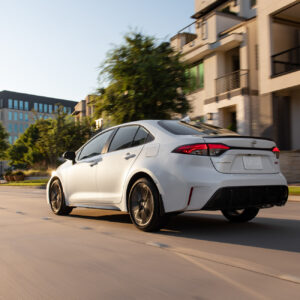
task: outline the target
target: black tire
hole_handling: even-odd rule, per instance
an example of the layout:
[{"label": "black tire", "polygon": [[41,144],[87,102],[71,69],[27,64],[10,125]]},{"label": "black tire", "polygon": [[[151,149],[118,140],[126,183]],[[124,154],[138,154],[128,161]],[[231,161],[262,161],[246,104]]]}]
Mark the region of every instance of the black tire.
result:
[{"label": "black tire", "polygon": [[128,208],[131,220],[136,227],[141,230],[149,232],[154,231],[160,230],[165,223],[166,218],[161,205],[159,197],[159,193],[154,183],[146,178],[140,178],[133,184],[130,190],[128,200]]},{"label": "black tire", "polygon": [[66,205],[63,190],[60,181],[56,179],[52,181],[52,182],[49,189],[49,199],[51,210],[57,215],[67,215],[71,212],[73,208]]},{"label": "black tire", "polygon": [[247,209],[237,210],[222,210],[222,213],[229,221],[239,223],[243,222],[247,222],[255,218],[259,211],[259,208],[245,208]]}]

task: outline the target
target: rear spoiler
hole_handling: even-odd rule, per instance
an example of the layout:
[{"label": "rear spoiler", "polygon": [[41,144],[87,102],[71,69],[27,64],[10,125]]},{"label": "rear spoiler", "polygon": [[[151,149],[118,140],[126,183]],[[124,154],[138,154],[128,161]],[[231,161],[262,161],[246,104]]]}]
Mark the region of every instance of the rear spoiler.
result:
[{"label": "rear spoiler", "polygon": [[211,135],[207,136],[200,136],[203,138],[242,138],[257,139],[266,140],[270,141],[275,142],[273,139],[262,137],[250,136],[234,135]]}]

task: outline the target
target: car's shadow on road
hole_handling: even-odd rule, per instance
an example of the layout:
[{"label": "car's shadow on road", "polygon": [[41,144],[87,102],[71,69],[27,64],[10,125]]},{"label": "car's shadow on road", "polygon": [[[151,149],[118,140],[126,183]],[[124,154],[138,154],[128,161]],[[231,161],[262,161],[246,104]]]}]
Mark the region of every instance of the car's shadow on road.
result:
[{"label": "car's shadow on road", "polygon": [[211,241],[223,243],[228,243],[249,246],[296,252],[300,252],[300,220],[279,219],[262,217],[256,217],[253,221],[246,223],[233,223],[229,222],[221,215],[207,215],[199,213],[194,214],[185,214],[171,218],[166,227],[160,233],[164,235]]},{"label": "car's shadow on road", "polygon": [[[253,221],[246,223],[233,223],[229,222],[220,214],[209,214],[198,212],[200,213],[187,213],[177,216],[170,217],[168,222],[163,229],[155,234],[184,238],[234,244],[295,252],[300,252],[300,220],[295,220],[266,217],[256,217]],[[92,214],[89,209],[87,212],[73,212],[69,217],[76,218],[81,218],[115,223],[130,224],[131,222],[129,215],[121,212],[103,211],[95,210]],[[133,225],[131,229],[136,230]]]}]

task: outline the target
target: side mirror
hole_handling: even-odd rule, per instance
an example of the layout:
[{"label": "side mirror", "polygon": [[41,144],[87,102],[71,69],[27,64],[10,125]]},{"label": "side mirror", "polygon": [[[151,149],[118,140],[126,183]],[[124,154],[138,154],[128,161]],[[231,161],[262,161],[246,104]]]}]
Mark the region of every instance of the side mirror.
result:
[{"label": "side mirror", "polygon": [[71,151],[68,151],[63,154],[63,158],[68,160],[72,160],[73,164],[75,163],[75,159],[76,155],[75,152]]}]

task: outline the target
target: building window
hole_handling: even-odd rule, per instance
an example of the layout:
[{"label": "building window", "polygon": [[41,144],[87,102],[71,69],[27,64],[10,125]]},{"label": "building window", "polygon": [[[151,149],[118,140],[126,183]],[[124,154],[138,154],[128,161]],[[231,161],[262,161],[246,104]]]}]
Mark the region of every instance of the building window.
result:
[{"label": "building window", "polygon": [[10,134],[13,130],[13,128],[12,123],[9,123],[8,126],[8,131]]},{"label": "building window", "polygon": [[39,119],[43,119],[43,115],[41,113],[39,116]]},{"label": "building window", "polygon": [[63,112],[66,113],[67,113],[66,107],[63,107]]},{"label": "building window", "polygon": [[71,107],[69,107],[67,108],[68,114],[71,114]]},{"label": "building window", "polygon": [[18,113],[16,112],[14,112],[14,120],[17,121],[18,119]]},{"label": "building window", "polygon": [[28,121],[28,113],[25,113],[24,116],[25,121]]},{"label": "building window", "polygon": [[29,105],[28,101],[25,101],[25,110],[28,111],[29,109]]},{"label": "building window", "polygon": [[9,136],[9,143],[12,144],[12,136]]},{"label": "building window", "polygon": [[12,109],[13,107],[13,100],[12,99],[8,99],[8,108]]},{"label": "building window", "polygon": [[207,23],[205,20],[203,23],[202,21],[201,28],[201,36],[203,40],[208,38],[207,27]]},{"label": "building window", "polygon": [[14,109],[18,109],[18,100],[14,100]]},{"label": "building window", "polygon": [[20,123],[19,128],[20,133],[23,133],[23,124],[21,124]]},{"label": "building window", "polygon": [[55,113],[57,113],[58,109],[58,105],[56,105],[54,106],[55,110]]},{"label": "building window", "polygon": [[14,125],[14,132],[17,133],[18,131],[18,124],[16,122]]},{"label": "building window", "polygon": [[43,112],[43,104],[40,103],[39,106],[39,112]]},{"label": "building window", "polygon": [[37,113],[38,109],[38,103],[34,103],[34,109]]},{"label": "building window", "polygon": [[17,136],[14,136],[14,144],[18,138]]},{"label": "building window", "polygon": [[12,118],[12,112],[10,110],[8,113],[8,118],[11,122]]},{"label": "building window", "polygon": [[190,67],[187,71],[188,81],[189,81],[187,91],[189,93],[204,87],[204,66],[203,61],[202,61]]},{"label": "building window", "polygon": [[21,99],[19,102],[19,109],[22,110],[23,110],[23,101]]},{"label": "building window", "polygon": [[53,105],[49,104],[49,112],[51,115],[52,111],[52,106]]},{"label": "building window", "polygon": [[47,113],[48,111],[48,105],[46,104],[44,104],[44,112]]}]

